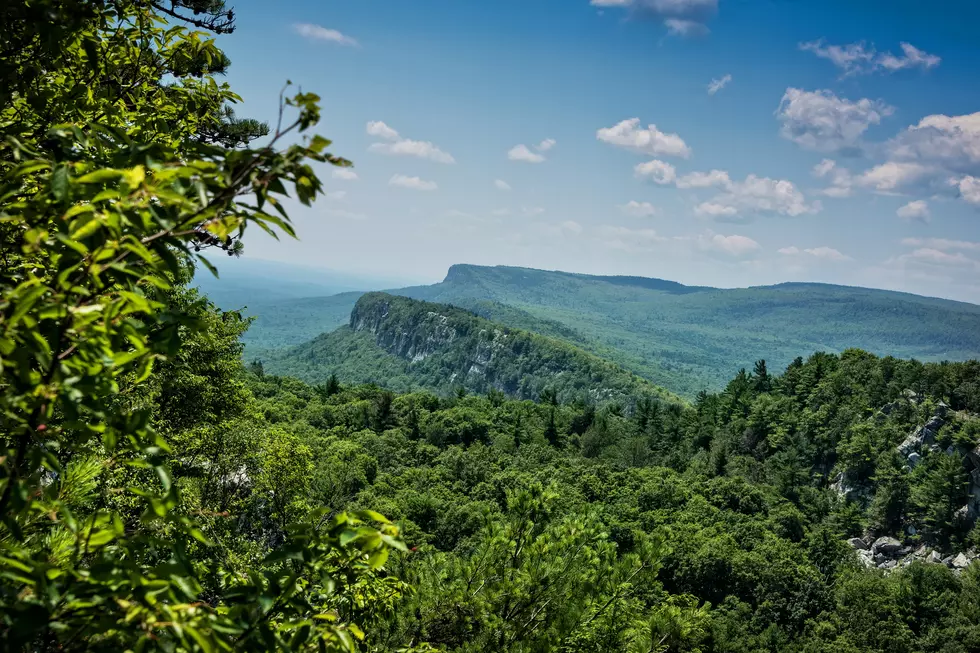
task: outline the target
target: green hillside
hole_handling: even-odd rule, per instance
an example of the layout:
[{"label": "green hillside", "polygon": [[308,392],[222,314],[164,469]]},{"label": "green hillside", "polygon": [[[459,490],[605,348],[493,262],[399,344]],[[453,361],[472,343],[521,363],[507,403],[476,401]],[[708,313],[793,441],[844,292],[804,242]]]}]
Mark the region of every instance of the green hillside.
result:
[{"label": "green hillside", "polygon": [[[600,403],[612,400],[632,402],[636,397],[647,396],[677,401],[681,400],[626,370],[559,339],[495,323],[464,309],[380,293],[367,293],[358,300],[351,313],[348,325],[320,336],[281,355],[268,358],[264,368],[278,374],[286,374],[313,382],[322,382],[335,374],[342,382],[375,383],[396,391],[427,389],[446,394],[459,386],[481,394],[493,389],[515,398],[538,399],[553,392],[557,400]],[[560,335],[572,335],[561,327],[528,317],[527,322]]]},{"label": "green hillside", "polygon": [[[717,389],[739,369],[763,357],[781,368],[800,355],[815,351],[840,352],[853,346],[878,354],[929,361],[964,360],[980,356],[980,306],[883,290],[820,284],[793,283],[740,289],[721,289],[686,286],[668,281],[635,277],[606,277],[508,267],[454,265],[442,283],[392,290],[393,294],[465,307],[497,322],[566,339],[587,351],[611,360],[676,393],[692,398],[701,389]],[[333,297],[285,301],[258,312],[258,318],[246,340],[248,355],[261,354],[270,348],[297,345],[344,323],[359,294],[350,293]]]}]

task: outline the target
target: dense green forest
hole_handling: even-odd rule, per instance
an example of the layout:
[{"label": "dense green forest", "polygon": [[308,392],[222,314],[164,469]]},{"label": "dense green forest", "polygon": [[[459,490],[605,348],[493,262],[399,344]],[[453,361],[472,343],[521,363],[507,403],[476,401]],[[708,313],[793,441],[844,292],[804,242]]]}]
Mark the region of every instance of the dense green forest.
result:
[{"label": "dense green forest", "polygon": [[[254,229],[293,234],[283,198],[309,204],[324,190],[314,168],[349,167],[313,129],[320,115],[317,95],[284,92],[276,126],[236,117],[229,107],[239,99],[219,78],[229,64],[212,37],[234,30],[234,14],[218,0],[35,1],[0,5],[0,366],[0,645],[6,651],[481,651],[585,653],[595,651],[878,651],[964,653],[980,649],[980,530],[976,525],[980,487],[980,362],[928,363],[874,355],[856,349],[795,359],[776,375],[761,358],[713,392],[684,403],[624,382],[614,394],[572,393],[558,374],[541,374],[520,401],[489,385],[439,395],[341,383],[331,376],[316,384],[270,374],[242,358],[249,317],[220,309],[187,285],[211,255],[234,256]],[[354,328],[380,308],[421,326],[409,349],[438,328],[495,329],[482,315],[499,310],[543,328],[549,335],[500,330],[532,355],[518,377],[555,363],[625,379],[625,371],[556,339],[568,325],[532,311],[486,303],[479,315],[374,294],[353,317]],[[596,282],[633,289],[650,280],[615,280]],[[398,335],[375,318],[372,337]]]},{"label": "dense green forest", "polygon": [[[980,432],[980,364],[921,364],[849,350],[841,356],[817,354],[773,376],[761,361],[752,373],[739,373],[720,394],[702,394],[692,406],[641,401],[631,412],[616,402],[601,405],[507,400],[500,394],[441,397],[424,393],[396,395],[375,386],[342,387],[333,382],[317,386],[261,374],[250,382],[265,419],[296,434],[309,446],[312,500],[337,510],[373,506],[398,521],[412,550],[394,562],[396,573],[415,588],[395,612],[403,617],[381,622],[371,631],[381,649],[421,640],[449,650],[651,650],[651,639],[670,650],[769,651],[970,651],[980,645],[980,564],[964,569],[980,539],[980,529],[973,526],[978,486],[969,482]],[[906,461],[905,438],[928,424],[934,433],[916,465]],[[862,549],[879,539],[875,559],[845,541],[860,536]],[[847,477],[850,491],[841,491],[839,478]]]},{"label": "dense green forest", "polygon": [[425,389],[445,395],[459,388],[480,393],[493,389],[515,398],[540,399],[547,393],[567,402],[576,399],[598,404],[614,399],[629,405],[644,397],[678,402],[682,400],[630,372],[559,339],[508,327],[482,318],[467,310],[381,293],[369,293],[361,296],[351,313],[349,325],[263,361],[267,370],[313,382],[322,382],[332,375],[344,382],[376,383],[394,391]]},{"label": "dense green forest", "polygon": [[[802,353],[818,351],[837,353],[854,346],[874,353],[928,361],[965,360],[980,356],[980,306],[889,291],[819,284],[792,283],[766,287],[723,289],[686,286],[668,281],[635,277],[602,277],[519,268],[454,265],[442,283],[387,291],[393,294],[463,307],[505,325],[561,337],[592,353],[612,361],[677,394],[692,398],[702,389],[720,390],[737,370],[763,358],[782,368]],[[298,345],[344,324],[359,295],[284,300],[250,313],[258,318],[246,338],[248,356],[268,356],[268,350]]]}]

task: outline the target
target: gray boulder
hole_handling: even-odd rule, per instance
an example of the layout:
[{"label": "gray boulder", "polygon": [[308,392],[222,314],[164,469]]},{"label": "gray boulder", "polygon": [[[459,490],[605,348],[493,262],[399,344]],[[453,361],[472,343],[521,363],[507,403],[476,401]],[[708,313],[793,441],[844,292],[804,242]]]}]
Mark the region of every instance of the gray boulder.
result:
[{"label": "gray boulder", "polygon": [[860,550],[866,550],[869,548],[867,543],[863,539],[854,537],[847,540],[850,545],[854,548]]},{"label": "gray boulder", "polygon": [[927,558],[928,562],[936,564],[942,563],[943,559],[941,555],[936,551],[932,551]]},{"label": "gray boulder", "polygon": [[913,452],[906,457],[910,467],[914,469],[921,460],[921,455],[917,453]]},{"label": "gray boulder", "polygon": [[970,565],[970,560],[964,553],[960,553],[951,562],[952,566],[956,569],[964,569]]},{"label": "gray boulder", "polygon": [[898,553],[903,548],[901,543],[896,539],[888,536],[884,536],[877,539],[872,546],[872,550],[876,553],[886,555],[892,555]]}]

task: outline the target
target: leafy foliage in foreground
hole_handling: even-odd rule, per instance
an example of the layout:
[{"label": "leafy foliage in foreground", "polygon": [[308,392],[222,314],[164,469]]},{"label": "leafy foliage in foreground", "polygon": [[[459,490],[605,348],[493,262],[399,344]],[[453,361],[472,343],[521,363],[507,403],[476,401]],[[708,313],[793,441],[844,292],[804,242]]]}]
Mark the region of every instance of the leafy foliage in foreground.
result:
[{"label": "leafy foliage in foreground", "polygon": [[[241,384],[238,340],[245,324],[180,290],[202,248],[234,255],[248,226],[293,233],[279,200],[290,190],[305,205],[322,190],[310,163],[350,164],[325,152],[329,142],[315,135],[279,150],[284,135],[305,131],[318,121],[317,96],[301,93],[286,102],[298,116],[292,124],[279,124],[266,147],[243,147],[268,129],[256,122],[236,119],[226,106],[238,98],[214,78],[229,64],[207,33],[170,24],[173,19],[222,32],[232,29],[233,17],[218,0],[88,2],[79,0],[34,0],[4,4],[0,12],[0,317],[0,635],[3,650],[352,650],[363,633],[357,624],[366,607],[376,613],[402,589],[381,571],[390,548],[400,546],[397,528],[375,513],[329,514],[301,502],[307,471],[303,457],[283,458],[292,441],[249,420],[249,394]],[[253,489],[244,497],[238,488],[248,478]]]},{"label": "leafy foliage in foreground", "polygon": [[[639,402],[632,413],[613,403],[603,407],[508,400],[499,395],[440,398],[423,392],[398,395],[377,387],[310,386],[284,377],[256,376],[252,385],[266,419],[296,434],[314,456],[311,502],[339,510],[372,505],[397,520],[412,551],[393,560],[395,573],[414,587],[369,634],[368,641],[384,649],[422,640],[451,651],[651,651],[973,651],[980,645],[980,564],[958,575],[944,565],[917,563],[888,573],[863,567],[844,537],[897,535],[913,548],[925,543],[950,553],[980,545],[980,529],[942,514],[942,506],[966,504],[964,488],[945,482],[952,458],[939,452],[911,471],[895,449],[909,431],[929,418],[940,399],[950,403],[950,415],[937,435],[940,446],[976,447],[980,435],[980,364],[921,364],[849,350],[840,356],[821,354],[793,362],[782,376],[770,374],[763,363],[734,377],[722,393],[701,395],[692,407]],[[841,470],[869,488],[868,501],[848,501],[829,486]],[[922,401],[907,401],[910,390]]]},{"label": "leafy foliage in foreground", "polygon": [[395,391],[424,389],[447,394],[456,387],[483,394],[492,388],[510,397],[600,403],[612,400],[631,405],[639,398],[678,402],[682,400],[623,369],[563,341],[491,322],[463,309],[380,293],[367,293],[360,298],[351,314],[349,326],[323,335],[280,356],[272,356],[264,363],[268,370],[320,383],[333,374],[343,382],[375,382]]}]

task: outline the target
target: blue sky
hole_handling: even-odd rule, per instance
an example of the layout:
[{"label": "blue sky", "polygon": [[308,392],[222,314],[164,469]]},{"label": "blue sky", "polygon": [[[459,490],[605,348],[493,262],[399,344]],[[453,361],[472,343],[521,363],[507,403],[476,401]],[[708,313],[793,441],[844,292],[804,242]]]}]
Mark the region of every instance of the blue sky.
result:
[{"label": "blue sky", "polygon": [[234,62],[228,80],[245,101],[238,113],[272,121],[279,90],[286,78],[323,97],[324,117],[318,132],[334,140],[333,152],[353,160],[357,179],[339,179],[322,170],[330,194],[310,209],[293,209],[301,241],[276,243],[257,234],[247,242],[247,256],[421,280],[438,280],[452,263],[502,264],[606,274],[636,274],[725,287],[807,280],[881,287],[980,302],[980,71],[980,4],[963,2],[746,0],[347,0],[261,2],[237,1],[238,30],[219,42]]}]

